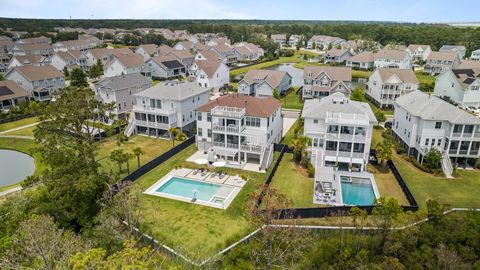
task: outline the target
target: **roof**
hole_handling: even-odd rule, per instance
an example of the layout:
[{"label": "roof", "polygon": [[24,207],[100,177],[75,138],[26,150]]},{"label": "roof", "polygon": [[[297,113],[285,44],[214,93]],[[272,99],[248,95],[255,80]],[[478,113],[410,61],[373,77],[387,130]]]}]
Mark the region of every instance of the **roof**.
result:
[{"label": "roof", "polygon": [[[18,71],[22,74],[30,81],[34,81],[47,79],[60,77],[64,77],[64,75],[54,67],[50,65],[40,66],[29,65],[25,66],[18,66],[10,70],[16,70]],[[12,71],[10,71],[6,73],[8,74]]]},{"label": "roof", "polygon": [[427,94],[417,90],[400,96],[395,100],[395,104],[401,107],[413,115],[421,118],[425,120],[440,121],[446,121],[457,124],[480,124],[480,119],[469,113],[447,102],[436,96]]},{"label": "roof", "polygon": [[271,39],[275,40],[276,39],[286,39],[286,34],[272,34],[271,37]]},{"label": "roof", "polygon": [[195,61],[195,63],[198,67],[206,73],[209,78],[212,78],[219,67],[223,62],[220,60],[199,60]]},{"label": "roof", "polygon": [[374,54],[370,52],[365,52],[367,51],[360,53],[349,58],[348,61],[357,62],[374,62]]},{"label": "roof", "polygon": [[157,50],[158,46],[155,44],[141,44],[137,49],[137,50],[141,48],[150,55],[151,55],[157,52]]},{"label": "roof", "polygon": [[38,64],[44,61],[45,61],[45,57],[41,55],[34,55],[28,54],[30,55],[16,55],[12,57],[12,59],[15,58],[23,65],[28,64]]},{"label": "roof", "polygon": [[246,95],[232,94],[228,94],[230,95],[222,96],[209,102],[208,103],[197,108],[197,111],[210,112],[214,108],[218,106],[230,107],[241,108],[246,108],[246,116],[268,117],[274,113],[281,106],[280,102],[276,99],[272,97],[255,97]]},{"label": "roof", "polygon": [[82,58],[84,58],[84,57],[83,53],[79,50],[72,50],[64,52],[62,51],[58,51],[54,53],[63,59],[68,61],[69,60],[74,60]]},{"label": "roof", "polygon": [[171,47],[166,45],[160,45],[159,47],[159,51],[162,55],[163,54],[174,51],[174,50],[176,50]]},{"label": "roof", "polygon": [[130,55],[135,54],[127,47],[122,47],[124,48],[119,48],[109,49],[108,52],[113,55],[115,56],[126,55]]},{"label": "roof", "polygon": [[47,37],[43,36],[39,36],[41,37],[24,38],[17,41],[18,43],[29,44],[34,44],[47,42],[50,43],[51,41],[51,39]]},{"label": "roof", "polygon": [[184,67],[182,63],[181,63],[176,59],[174,55],[169,55],[171,54],[167,55],[162,55],[156,56],[150,59],[150,60],[155,62],[156,64],[165,66],[165,67],[170,69],[173,68]]},{"label": "roof", "polygon": [[443,45],[440,49],[439,51],[455,51],[455,52],[459,50],[466,50],[465,46],[455,45]]},{"label": "roof", "polygon": [[48,44],[15,44],[14,48],[15,47],[19,49],[24,51],[41,50],[53,50],[53,49],[52,45]]},{"label": "roof", "polygon": [[408,54],[406,51],[396,50],[386,50],[385,49],[378,51],[374,56],[374,58],[391,59],[403,60]]},{"label": "roof", "polygon": [[194,44],[192,43],[194,42],[188,41],[181,41],[176,44],[178,44],[182,45],[183,48],[187,50],[189,50],[193,49]]},{"label": "roof", "polygon": [[134,95],[135,96],[143,96],[151,98],[155,98],[169,100],[176,100],[180,101],[203,93],[208,92],[212,89],[211,88],[201,87],[195,82],[171,81],[167,81],[165,82],[161,82],[149,88]]},{"label": "roof", "polygon": [[409,69],[399,69],[383,68],[379,68],[375,70],[378,71],[379,75],[383,82],[387,81],[390,77],[395,75],[404,83],[415,84],[419,84],[419,82],[413,70]]},{"label": "roof", "polygon": [[419,48],[423,49],[424,50],[425,50],[431,46],[427,45],[415,44],[410,44],[407,48],[410,52],[414,52],[415,51]]},{"label": "roof", "polygon": [[116,90],[124,89],[128,88],[152,83],[151,79],[142,75],[138,73],[130,73],[132,74],[127,74],[111,77],[107,77],[102,80],[94,85],[97,87],[105,87],[115,91]]},{"label": "roof", "polygon": [[104,57],[110,50],[106,48],[93,48],[95,49],[90,49],[89,51],[96,59],[100,59]]},{"label": "roof", "polygon": [[345,114],[345,118],[349,114],[354,114],[357,119],[361,119],[359,115],[363,116],[363,119],[369,121],[369,123],[377,123],[377,120],[369,104],[365,102],[353,101],[346,97],[341,93],[335,93],[321,99],[311,99],[305,101],[304,106],[302,113],[302,118],[307,118],[326,119],[328,115],[337,114]]},{"label": "roof", "polygon": [[459,68],[451,70],[453,73],[458,82],[461,84],[463,88],[467,87],[477,80],[480,80],[480,68],[474,69],[457,69]]},{"label": "roof", "polygon": [[218,44],[211,47],[212,48],[219,52],[231,52],[232,50],[233,49],[229,46],[225,44]]},{"label": "roof", "polygon": [[196,43],[194,46],[195,50],[198,51],[206,51],[210,48],[208,46],[202,43]]},{"label": "roof", "polygon": [[184,59],[193,58],[195,57],[188,51],[184,50],[174,50],[168,54],[173,54],[180,59]]},{"label": "roof", "polygon": [[346,53],[350,51],[343,49],[332,48],[331,50],[327,51],[327,53],[326,54],[334,57],[338,57],[341,56]]},{"label": "roof", "polygon": [[432,51],[429,55],[427,59],[428,60],[439,60],[454,61],[458,56],[458,54],[454,52],[448,52],[442,51],[440,52]]},{"label": "roof", "polygon": [[0,81],[0,100],[5,100],[22,97],[28,97],[28,93],[14,81],[10,80],[6,80],[4,81]]},{"label": "roof", "polygon": [[[352,80],[352,69],[349,67],[343,67],[321,66],[305,66],[303,75],[304,79],[312,79],[316,78],[319,74],[324,73],[333,80],[338,81],[346,81],[348,82]],[[311,73],[311,76],[309,76],[309,73]]]},{"label": "roof", "polygon": [[251,51],[245,46],[237,46],[233,48],[235,49],[234,50],[238,52],[241,55],[247,55],[251,53]]},{"label": "roof", "polygon": [[137,54],[131,54],[127,55],[121,55],[115,56],[118,61],[123,65],[126,67],[133,67],[140,66],[144,65],[144,61],[143,57]]},{"label": "roof", "polygon": [[459,69],[480,69],[480,61],[468,60],[465,60],[461,61],[460,65],[455,68]]},{"label": "roof", "polygon": [[288,73],[284,71],[264,70],[249,70],[245,75],[242,80],[250,84],[258,83],[258,80],[262,81],[261,82],[265,81],[273,88],[277,87],[281,82],[283,78],[287,75],[291,77]]},{"label": "roof", "polygon": [[205,51],[203,51],[199,52],[202,56],[208,60],[220,60],[222,59],[216,52],[207,50]]}]

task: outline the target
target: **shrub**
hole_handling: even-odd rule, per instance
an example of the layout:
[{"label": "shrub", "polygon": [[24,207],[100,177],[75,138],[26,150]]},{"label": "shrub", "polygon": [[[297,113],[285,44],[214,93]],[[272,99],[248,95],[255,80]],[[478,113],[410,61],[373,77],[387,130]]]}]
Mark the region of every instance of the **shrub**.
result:
[{"label": "shrub", "polygon": [[315,169],[313,165],[311,163],[309,159],[307,159],[306,164],[308,175],[310,177],[314,177],[315,173]]}]

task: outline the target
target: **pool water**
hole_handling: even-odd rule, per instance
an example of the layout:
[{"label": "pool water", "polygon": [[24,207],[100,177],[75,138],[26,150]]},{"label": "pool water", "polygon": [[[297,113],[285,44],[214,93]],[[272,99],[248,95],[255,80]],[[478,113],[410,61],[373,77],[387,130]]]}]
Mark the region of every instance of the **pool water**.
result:
[{"label": "pool water", "polygon": [[[156,190],[158,192],[179,196],[191,199],[193,199],[195,193],[195,199],[209,202],[217,193],[220,189],[225,187],[211,183],[200,182],[182,178],[177,177],[173,177]],[[213,203],[220,203],[218,201]]]},{"label": "pool water", "polygon": [[373,205],[374,200],[375,196],[372,185],[369,183],[356,182],[354,181],[350,182],[346,182],[342,181],[341,183],[342,191],[343,203],[349,205]]}]

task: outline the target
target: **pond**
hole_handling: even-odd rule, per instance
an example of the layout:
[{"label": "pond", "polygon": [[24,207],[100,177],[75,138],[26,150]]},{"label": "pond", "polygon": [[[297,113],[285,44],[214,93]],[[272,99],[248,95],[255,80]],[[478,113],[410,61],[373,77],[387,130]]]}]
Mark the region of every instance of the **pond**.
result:
[{"label": "pond", "polygon": [[265,68],[269,70],[284,71],[288,72],[292,77],[292,86],[303,86],[303,69],[301,69],[294,67],[294,63],[282,63],[284,64],[275,65],[267,68]]},{"label": "pond", "polygon": [[35,169],[34,159],[30,156],[26,154],[17,151],[7,150],[0,149],[0,187],[9,185],[14,184],[23,180],[27,177],[33,174]]}]

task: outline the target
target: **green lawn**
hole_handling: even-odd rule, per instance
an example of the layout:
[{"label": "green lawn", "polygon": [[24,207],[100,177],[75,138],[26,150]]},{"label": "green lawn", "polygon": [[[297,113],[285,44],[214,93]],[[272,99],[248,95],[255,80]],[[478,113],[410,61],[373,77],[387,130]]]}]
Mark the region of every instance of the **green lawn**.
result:
[{"label": "green lawn", "polygon": [[[141,215],[142,219],[141,229],[161,242],[194,258],[201,259],[211,255],[244,236],[253,230],[249,221],[248,208],[248,194],[255,190],[256,184],[263,183],[267,177],[267,173],[257,173],[232,169],[224,168],[228,175],[244,174],[249,176],[249,180],[227,209],[223,210],[149,195],[142,195]],[[172,170],[176,166],[191,168],[197,167],[198,165],[184,161],[197,150],[192,145],[145,175],[135,182],[139,190],[136,192],[142,192]]]},{"label": "green lawn", "polygon": [[369,164],[369,172],[373,173],[378,190],[381,196],[387,198],[393,198],[397,200],[401,205],[409,205],[408,201],[401,188],[391,171],[383,172],[376,167]]},{"label": "green lawn", "polygon": [[436,79],[435,77],[424,74],[420,71],[416,71],[415,74],[419,82],[420,83],[431,84],[435,84]]},{"label": "green lawn", "polygon": [[303,108],[303,101],[301,100],[301,96],[296,94],[296,89],[297,91],[298,87],[294,87],[286,96],[280,99],[280,101],[282,105],[283,108],[291,109],[295,109],[300,110]]},{"label": "green lawn", "polygon": [[27,118],[15,121],[2,124],[0,124],[0,132],[27,125],[32,124],[36,122],[38,122],[38,117],[29,117],[31,118]]},{"label": "green lawn", "polygon": [[303,59],[300,59],[298,54],[293,55],[295,56],[287,57],[280,57],[279,59],[271,61],[261,63],[250,66],[240,68],[236,69],[230,71],[230,76],[234,76],[248,72],[249,70],[258,69],[262,69],[276,65],[283,63],[296,63],[304,61]]},{"label": "green lawn", "polygon": [[34,131],[36,128],[36,126],[30,126],[32,127],[28,127],[13,131],[5,133],[5,135],[13,135],[28,136],[32,136],[34,135]]},{"label": "green lawn", "polygon": [[373,72],[369,71],[357,70],[352,70],[352,77],[355,78],[364,78],[368,79],[370,75]]},{"label": "green lawn", "polygon": [[[124,152],[133,153],[133,148],[140,147],[145,153],[139,157],[142,165],[151,160],[170,149],[173,143],[169,140],[155,138],[137,135],[137,136],[130,137],[128,141],[118,146],[116,137],[115,136],[105,139],[100,142],[99,152],[96,154],[103,168],[107,171],[112,171],[118,174],[118,165],[110,160],[109,156],[112,151],[120,148],[124,150]],[[130,172],[131,172],[137,169],[137,159],[134,155],[130,160]],[[122,172],[121,176],[127,176],[127,171],[126,164],[122,164]]]}]

